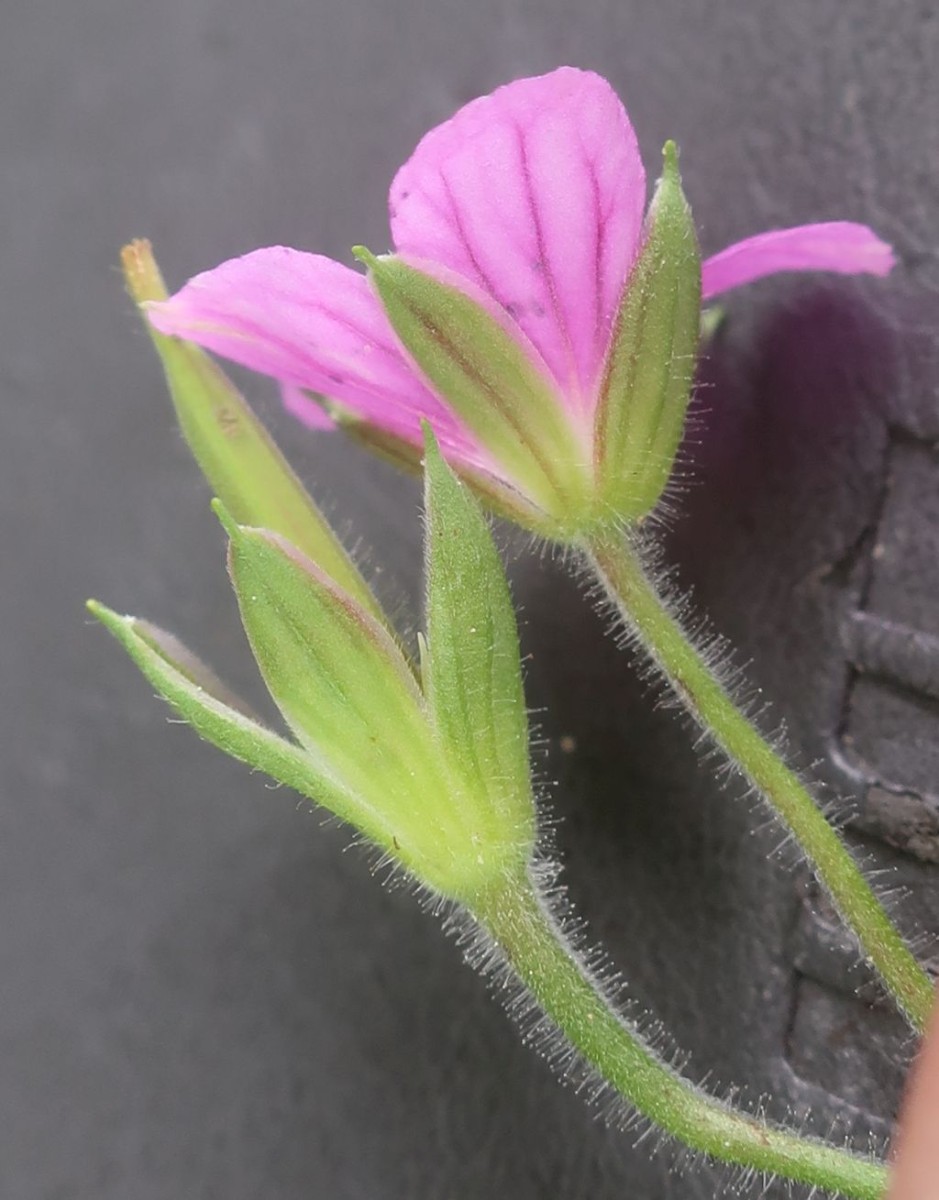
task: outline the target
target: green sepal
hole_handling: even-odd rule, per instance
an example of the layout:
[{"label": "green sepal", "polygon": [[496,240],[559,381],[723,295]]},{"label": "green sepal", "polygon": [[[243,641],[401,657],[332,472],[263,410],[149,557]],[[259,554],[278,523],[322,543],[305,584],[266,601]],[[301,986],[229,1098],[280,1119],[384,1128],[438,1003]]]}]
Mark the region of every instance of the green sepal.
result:
[{"label": "green sepal", "polygon": [[699,249],[690,210],[682,190],[675,144],[669,141],[664,148],[664,169],[647,216],[642,249],[627,281],[601,389],[595,429],[598,487],[602,504],[613,519],[633,521],[649,512],[659,499],[670,474],[683,431],[692,384],[700,322],[701,274]]},{"label": "green sepal", "polygon": [[249,642],[270,694],[311,760],[355,797],[374,819],[357,819],[359,827],[423,882],[451,897],[473,893],[481,873],[492,871],[492,856],[478,854],[489,833],[459,771],[452,770],[430,724],[424,698],[410,667],[389,632],[313,564],[276,534],[237,525],[219,504],[215,507],[230,537],[229,568]]},{"label": "green sepal", "polygon": [[358,246],[353,252],[368,267],[370,279],[399,339],[433,387],[499,465],[500,470],[518,491],[559,525],[576,525],[589,499],[589,479],[583,452],[557,393],[520,344],[495,317],[465,291],[391,255],[378,257]]},{"label": "green sepal", "polygon": [[516,621],[508,583],[484,515],[468,489],[455,476],[442,457],[429,426],[425,425],[425,571],[427,642],[421,646],[422,684],[440,740],[476,794],[487,797],[493,821],[504,823],[503,840],[517,842],[523,863],[530,854],[535,832],[535,811],[530,779],[528,731]]},{"label": "green sepal", "polygon": [[[194,345],[157,332],[148,320],[144,322],[160,358],[182,432],[214,494],[219,497],[238,522],[273,530],[288,539],[376,617],[382,619],[381,611],[360,573],[323,516],[267,432],[233,384],[210,357]],[[148,242],[142,240],[131,243],[122,250],[122,264],[128,290],[139,307],[166,299],[167,291]]]},{"label": "green sepal", "polygon": [[[121,615],[92,599],[86,607],[122,645],[152,686],[202,738],[234,757],[327,808],[337,816],[361,828],[370,814],[326,773],[319,771],[304,750],[261,724],[240,700],[232,696],[211,670],[172,635],[143,620]],[[369,831],[377,840],[390,835],[382,825]]]}]

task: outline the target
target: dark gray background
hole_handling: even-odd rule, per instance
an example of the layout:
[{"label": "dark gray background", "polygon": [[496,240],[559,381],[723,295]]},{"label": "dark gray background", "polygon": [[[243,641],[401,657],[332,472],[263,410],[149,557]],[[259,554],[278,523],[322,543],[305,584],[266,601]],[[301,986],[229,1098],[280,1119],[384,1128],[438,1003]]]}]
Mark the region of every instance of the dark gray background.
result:
[{"label": "dark gray background", "polygon": [[[887,284],[778,279],[731,298],[729,322],[703,369],[702,418],[687,450],[694,467],[670,554],[774,704],[800,758],[858,796],[864,851],[913,892],[896,910],[929,955],[939,923],[934,785],[939,776],[934,644],[910,633],[939,634],[939,503],[936,329],[939,16],[919,0],[580,0],[344,0],[343,4],[294,0],[10,0],[0,7],[0,331],[2,564],[0,662],[4,786],[0,821],[0,1194],[7,1200],[300,1200],[437,1200],[494,1196],[658,1200],[723,1195],[733,1176],[686,1165],[603,1126],[530,1055],[452,946],[404,894],[386,894],[344,837],[174,725],[107,636],[82,616],[87,594],[173,627],[243,688],[253,689],[205,490],[175,430],[153,357],[114,269],[123,240],[152,236],[170,283],[256,245],[280,241],[344,256],[352,242],[386,245],[386,184],[422,132],[467,99],[511,77],[568,61],[605,72],[627,101],[651,170],[666,136],[676,137],[706,251],[771,225],[838,217],[869,220],[898,246],[902,266]],[[911,1043],[888,1008],[856,999],[853,955],[763,813],[709,781],[675,715],[657,709],[560,568],[518,553],[511,568],[524,614],[531,704],[539,706],[572,895],[629,979],[633,996],[665,1020],[697,1078],[773,1092],[772,1111],[847,1134],[888,1127]],[[373,550],[384,596],[413,624],[419,607],[417,489],[334,437],[313,437],[283,418],[265,383],[247,386],[318,497]]]}]

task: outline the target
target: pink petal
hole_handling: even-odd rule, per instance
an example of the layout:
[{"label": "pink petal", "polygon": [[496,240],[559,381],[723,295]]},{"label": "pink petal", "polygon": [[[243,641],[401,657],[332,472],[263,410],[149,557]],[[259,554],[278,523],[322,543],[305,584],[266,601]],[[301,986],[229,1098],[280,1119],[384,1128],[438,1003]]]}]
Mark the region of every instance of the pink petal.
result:
[{"label": "pink petal", "polygon": [[289,413],[298,419],[309,428],[320,430],[334,430],[335,422],[325,410],[322,405],[309,395],[307,391],[292,384],[280,384],[282,402]]},{"label": "pink petal", "polygon": [[705,261],[702,267],[702,290],[704,299],[735,287],[778,272],[818,270],[850,275],[864,273],[881,276],[889,273],[895,261],[892,249],[866,226],[850,222],[829,222],[767,232],[736,243]]},{"label": "pink petal", "polygon": [[541,354],[565,394],[588,403],[603,362],[624,281],[638,249],[645,198],[645,178],[636,139],[624,108],[607,82],[595,74],[566,67],[544,76],[520,80],[468,104],[447,122],[428,133],[395,178],[390,191],[391,227],[396,248],[402,253],[449,268],[490,294],[516,322]]},{"label": "pink petal", "polygon": [[303,388],[340,401],[365,419],[395,435],[422,446],[421,418],[429,419],[443,447],[456,457],[481,466],[485,457],[462,425],[428,388],[407,359],[364,276],[328,258],[283,247],[260,249],[195,277],[168,301],[149,305],[149,320],[163,333],[180,336],[237,363],[279,380],[289,407],[310,425],[313,402],[302,396]]}]

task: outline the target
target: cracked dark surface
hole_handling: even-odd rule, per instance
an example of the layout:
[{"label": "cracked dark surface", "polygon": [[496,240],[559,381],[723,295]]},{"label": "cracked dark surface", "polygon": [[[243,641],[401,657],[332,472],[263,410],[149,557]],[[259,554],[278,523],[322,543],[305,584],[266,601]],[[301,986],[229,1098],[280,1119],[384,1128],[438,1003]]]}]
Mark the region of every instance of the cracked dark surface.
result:
[{"label": "cracked dark surface", "polygon": [[[518,1042],[502,1014],[407,895],[383,892],[343,837],[176,727],[80,606],[88,593],[177,630],[240,689],[257,699],[204,490],[173,428],[158,372],[113,269],[122,240],[151,235],[171,282],[258,244],[284,242],[343,256],[352,243],[387,244],[384,196],[394,170],[428,126],[496,82],[567,60],[602,70],[626,98],[651,171],[665,137],[675,136],[706,252],[769,226],[838,217],[868,220],[897,245],[901,266],[889,282],[781,278],[728,298],[728,319],[704,362],[683,509],[668,544],[682,580],[732,643],[801,765],[817,764],[832,803],[893,897],[890,904],[929,962],[939,933],[937,702],[939,618],[939,273],[935,251],[939,158],[939,17],[909,0],[747,2],[499,0],[249,4],[246,0],[32,1],[0,18],[0,222],[5,235],[0,364],[5,585],[0,591],[4,801],[0,814],[0,1196],[22,1199],[439,1200],[440,1196],[681,1200],[725,1194],[727,1172],[685,1167],[600,1125]],[[632,995],[666,1022],[696,1078],[772,1096],[771,1112],[858,1140],[887,1135],[913,1042],[858,964],[852,946],[768,817],[734,788],[713,783],[674,712],[656,707],[561,569],[518,553],[511,566],[523,612],[529,695],[540,716],[571,895],[630,982]],[[320,498],[370,546],[383,597],[407,620],[415,612],[420,554],[416,488],[347,443],[309,436],[279,413],[270,389],[251,379],[245,385]]]}]

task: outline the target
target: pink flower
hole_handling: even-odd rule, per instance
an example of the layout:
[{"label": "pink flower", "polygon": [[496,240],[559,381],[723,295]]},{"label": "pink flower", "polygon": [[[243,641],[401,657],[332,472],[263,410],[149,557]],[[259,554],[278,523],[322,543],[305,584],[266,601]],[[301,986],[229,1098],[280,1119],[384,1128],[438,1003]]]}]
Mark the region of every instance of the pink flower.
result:
[{"label": "pink flower", "polygon": [[[425,136],[393,181],[389,197],[392,239],[398,258],[467,293],[507,332],[547,388],[589,462],[595,417],[623,300],[645,240],[646,181],[634,131],[619,99],[604,78],[564,66],[548,75],[516,81],[472,102]],[[429,421],[445,454],[458,471],[524,492],[524,488],[463,413],[460,417],[404,347],[368,277],[323,256],[280,247],[257,250],[195,277],[168,301],[151,306],[150,319],[159,331],[180,336],[280,381],[288,408],[312,427],[330,426],[340,413],[394,445],[420,451],[422,418]],[[703,299],[776,272],[809,270],[886,275],[893,265],[892,250],[867,227],[845,221],[766,232],[738,243],[705,261],[700,269]],[[327,399],[325,409],[309,393]]]}]

